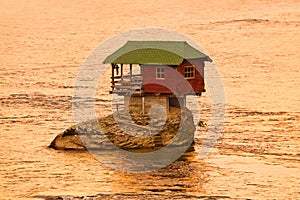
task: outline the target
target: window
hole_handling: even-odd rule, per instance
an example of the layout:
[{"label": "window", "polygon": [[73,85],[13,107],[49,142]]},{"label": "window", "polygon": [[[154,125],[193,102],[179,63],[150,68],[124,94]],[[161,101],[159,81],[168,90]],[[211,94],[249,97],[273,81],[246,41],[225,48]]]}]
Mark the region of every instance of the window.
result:
[{"label": "window", "polygon": [[193,66],[185,66],[184,71],[184,75],[186,79],[190,79],[195,78],[195,67]]},{"label": "window", "polygon": [[165,79],[165,68],[163,67],[157,67],[156,70],[156,79]]}]

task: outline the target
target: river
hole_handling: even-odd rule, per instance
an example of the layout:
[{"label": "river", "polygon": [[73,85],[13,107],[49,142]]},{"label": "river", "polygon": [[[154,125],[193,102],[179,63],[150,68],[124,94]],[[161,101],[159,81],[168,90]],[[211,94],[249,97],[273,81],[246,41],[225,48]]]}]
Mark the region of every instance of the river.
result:
[{"label": "river", "polygon": [[[43,199],[55,196],[89,196],[99,194],[99,198],[142,199],[201,199],[295,199],[300,198],[300,115],[299,64],[300,6],[299,1],[288,0],[266,1],[244,1],[240,0],[220,1],[182,1],[152,0],[143,2],[122,0],[85,1],[79,0],[45,1],[32,0],[28,1],[0,1],[0,43],[1,47],[0,78],[0,135],[1,139],[0,162],[0,199]],[[225,89],[226,97],[226,116],[222,133],[211,153],[203,158],[199,158],[207,127],[198,127],[195,137],[195,151],[188,153],[168,167],[157,171],[145,173],[129,173],[111,169],[102,164],[88,152],[56,151],[47,147],[55,136],[73,124],[72,102],[73,86],[81,65],[95,47],[113,36],[129,30],[142,27],[159,27],[176,31],[186,35],[200,44],[210,55],[217,67]],[[199,100],[201,118],[208,126],[210,122],[210,91],[206,91]],[[109,93],[101,92],[96,97],[99,116],[103,116],[109,113],[111,109]],[[109,84],[101,84],[98,89],[105,92]]]}]

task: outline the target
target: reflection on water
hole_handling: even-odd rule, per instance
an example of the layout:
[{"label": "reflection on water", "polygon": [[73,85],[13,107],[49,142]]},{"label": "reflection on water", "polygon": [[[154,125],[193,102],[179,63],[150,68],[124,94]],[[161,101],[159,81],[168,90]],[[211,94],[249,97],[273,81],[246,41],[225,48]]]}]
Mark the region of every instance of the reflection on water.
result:
[{"label": "reflection on water", "polygon": [[[300,197],[300,165],[299,58],[299,11],[299,1],[230,1],[221,6],[219,1],[208,1],[204,4],[200,1],[178,1],[171,5],[169,1],[143,1],[142,5],[134,1],[116,1],[104,2],[92,1],[77,3],[71,3],[67,1],[1,1],[0,24],[1,24],[0,43],[1,58],[0,67],[0,131],[1,145],[0,156],[0,199],[28,199],[62,195],[81,196],[103,194],[103,198],[112,199],[112,194],[121,194],[120,198],[136,199],[151,198],[180,199],[219,196],[234,198],[269,199],[296,199]],[[204,142],[206,127],[199,127],[195,135],[195,152],[191,152],[171,165],[159,171],[139,174],[126,173],[107,168],[87,152],[55,151],[47,147],[56,135],[73,124],[71,100],[74,82],[78,70],[86,55],[101,42],[112,35],[134,28],[146,26],[161,26],[191,35],[209,51],[212,58],[217,64],[226,90],[227,102],[225,128],[211,153],[203,158],[199,158]],[[208,125],[211,124],[210,95],[209,91],[199,98],[200,112],[200,119]],[[99,116],[106,116],[111,109],[110,96],[105,93],[98,93],[96,101]],[[109,84],[99,83],[100,91],[109,90]],[[108,72],[105,82],[111,81]],[[209,68],[205,68],[205,74],[209,75]]]},{"label": "reflection on water", "polygon": [[143,198],[147,198],[151,199],[155,196],[160,199],[168,199],[173,197],[182,198],[198,199],[205,194],[205,190],[203,188],[203,183],[207,182],[205,172],[209,169],[204,161],[201,161],[196,158],[197,154],[196,152],[187,152],[179,159],[171,165],[160,170],[146,173],[128,173],[120,171],[109,170],[109,180],[102,176],[103,180],[101,184],[102,191],[97,196],[102,198],[109,197],[106,193],[104,188],[109,185],[110,187],[114,189],[113,193],[118,194],[126,193],[118,196],[125,199],[130,198],[136,199]]}]

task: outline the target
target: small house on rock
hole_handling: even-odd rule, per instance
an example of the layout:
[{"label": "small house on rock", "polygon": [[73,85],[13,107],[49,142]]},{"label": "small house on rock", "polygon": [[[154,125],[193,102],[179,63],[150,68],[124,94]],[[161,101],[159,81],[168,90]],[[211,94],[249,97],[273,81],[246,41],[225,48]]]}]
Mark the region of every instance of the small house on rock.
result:
[{"label": "small house on rock", "polygon": [[169,110],[169,106],[176,107],[181,107],[186,105],[186,95],[201,95],[202,92],[205,92],[204,75],[204,71],[205,61],[213,62],[210,57],[199,51],[191,46],[185,41],[128,41],[126,44],[110,55],[104,61],[105,64],[111,64],[111,93],[124,96],[124,103],[125,107],[139,109],[145,113],[149,112],[152,105],[158,104]]}]

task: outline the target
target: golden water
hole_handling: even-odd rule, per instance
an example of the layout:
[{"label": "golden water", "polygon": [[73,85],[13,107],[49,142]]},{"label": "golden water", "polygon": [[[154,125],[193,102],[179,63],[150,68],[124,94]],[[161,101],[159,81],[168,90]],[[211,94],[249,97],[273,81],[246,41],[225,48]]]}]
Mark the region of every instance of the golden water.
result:
[{"label": "golden water", "polygon": [[[232,1],[164,1],[152,0],[139,3],[131,1],[73,1],[8,1],[0,0],[0,43],[1,47],[0,72],[0,135],[1,139],[0,162],[0,199],[23,199],[38,196],[73,195],[85,195],[123,193],[150,194],[215,196],[222,195],[233,198],[274,199],[300,199],[300,109],[299,70],[300,36],[300,5],[298,1],[244,1],[240,0]],[[199,129],[196,135],[196,152],[191,153],[165,170],[144,174],[131,174],[112,170],[102,165],[88,153],[55,151],[47,147],[53,138],[73,123],[71,101],[72,87],[81,64],[91,51],[103,41],[116,34],[140,27],[160,27],[174,30],[187,35],[202,45],[216,63],[225,88],[227,105],[226,118],[224,131],[213,152],[205,159],[198,158],[204,130]],[[110,111],[109,96],[99,93],[97,105],[104,115]],[[200,98],[202,107],[201,115],[209,124],[209,91]],[[110,86],[100,85],[104,89]]]}]

